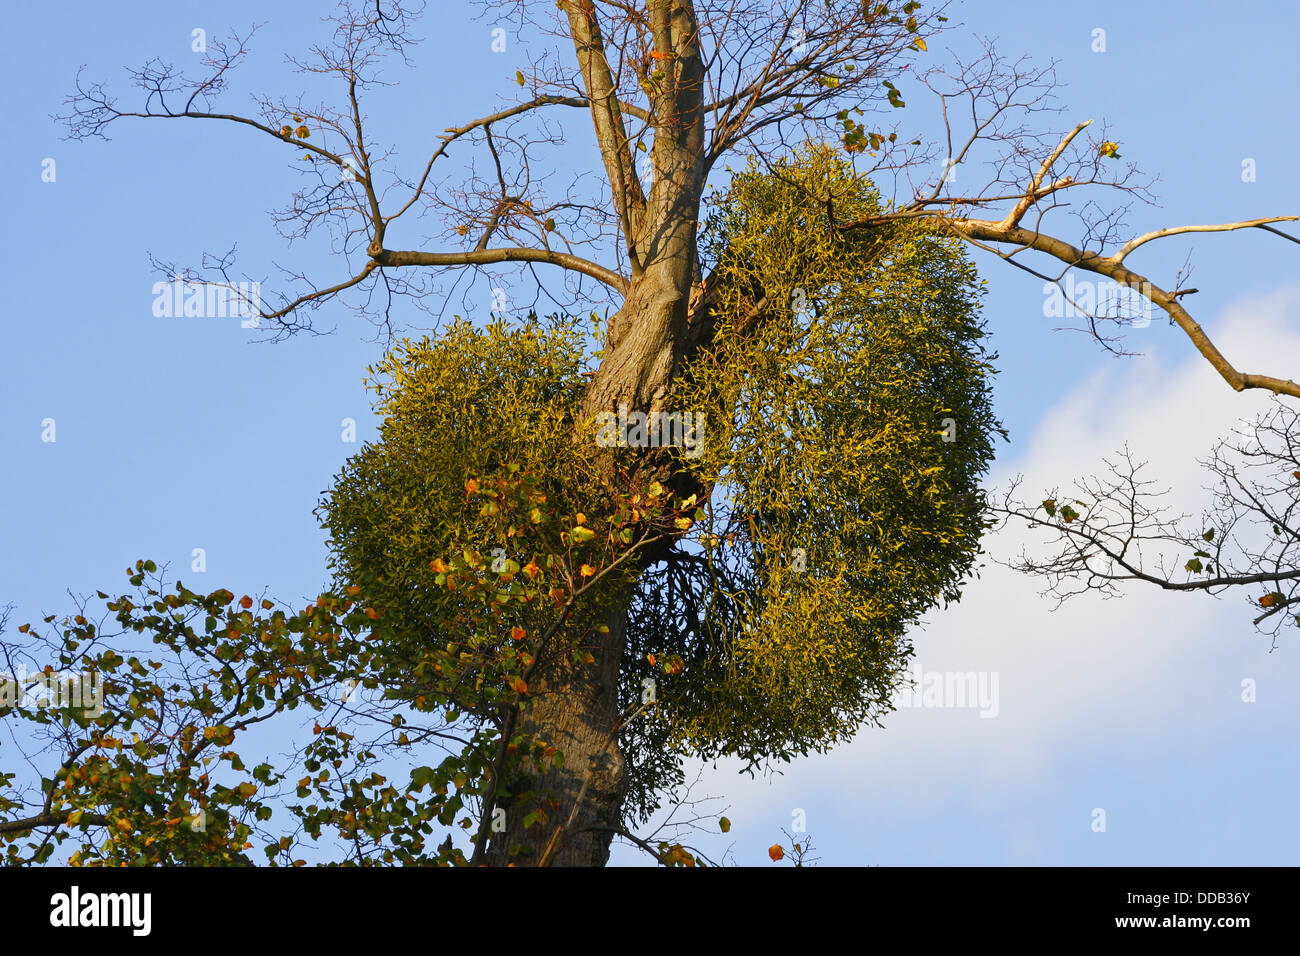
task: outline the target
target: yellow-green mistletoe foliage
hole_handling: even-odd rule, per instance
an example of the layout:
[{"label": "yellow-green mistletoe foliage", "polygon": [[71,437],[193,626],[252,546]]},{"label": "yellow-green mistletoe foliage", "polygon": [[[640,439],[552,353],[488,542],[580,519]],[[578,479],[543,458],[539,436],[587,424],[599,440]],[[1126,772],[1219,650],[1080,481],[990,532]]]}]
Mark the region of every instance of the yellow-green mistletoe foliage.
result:
[{"label": "yellow-green mistletoe foliage", "polygon": [[874,186],[828,149],[813,147],[765,170],[756,163],[734,177],[707,224],[704,249],[722,281],[714,345],[695,359],[675,389],[671,407],[706,413],[709,427],[704,453],[679,462],[715,489],[709,517],[691,529],[691,542],[644,579],[628,628],[638,658],[677,652],[688,662],[679,674],[658,674],[666,735],[707,755],[729,753],[760,761],[826,747],[884,713],[911,651],[906,630],[929,608],[957,600],[987,524],[979,481],[993,458],[993,436],[1002,431],[991,410],[991,366],[979,312],[982,284],[956,240],[931,233],[913,220],[843,229],[885,211]]},{"label": "yellow-green mistletoe foliage", "polygon": [[584,342],[575,323],[546,324],[532,316],[518,327],[499,321],[482,330],[460,320],[435,340],[403,341],[371,372],[367,387],[376,394],[376,408],[384,417],[379,441],[367,444],[349,460],[317,510],[329,534],[334,572],[339,582],[359,585],[375,603],[386,608],[396,628],[404,623],[412,634],[427,634],[430,623],[446,617],[444,596],[429,563],[467,541],[491,560],[495,549],[513,552],[513,545],[480,510],[480,502],[466,492],[466,481],[507,468],[532,482],[551,501],[547,508],[590,513],[595,483],[572,433],[572,418],[583,384]]}]

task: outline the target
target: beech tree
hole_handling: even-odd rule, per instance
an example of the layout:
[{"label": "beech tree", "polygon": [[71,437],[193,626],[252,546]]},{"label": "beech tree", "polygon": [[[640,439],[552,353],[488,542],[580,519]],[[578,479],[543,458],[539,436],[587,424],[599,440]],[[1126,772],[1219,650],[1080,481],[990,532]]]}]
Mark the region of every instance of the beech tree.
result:
[{"label": "beech tree", "polygon": [[[119,123],[140,120],[202,121],[281,142],[307,181],[274,221],[290,239],[324,227],[336,239],[341,272],[331,278],[286,274],[284,290],[260,315],[275,336],[310,328],[312,313],[331,303],[348,306],[391,329],[394,300],[434,307],[464,272],[520,268],[564,311],[611,305],[596,365],[585,375],[572,413],[574,445],[593,445],[583,425],[622,407],[640,415],[670,413],[680,397],[720,410],[727,437],[694,463],[673,446],[644,447],[631,456],[596,445],[591,474],[623,492],[659,484],[673,500],[715,504],[713,493],[792,466],[789,443],[745,441],[741,368],[762,369],[764,387],[791,381],[785,408],[794,408],[804,370],[797,362],[759,361],[765,344],[793,347],[817,322],[796,315],[838,316],[827,328],[847,326],[872,303],[839,280],[862,281],[863,274],[772,269],[766,251],[743,244],[747,229],[719,229],[725,245],[709,249],[701,234],[706,185],[730,157],[753,159],[774,181],[793,181],[783,221],[812,244],[859,257],[872,291],[889,290],[885,266],[895,252],[914,251],[897,278],[909,288],[928,272],[952,331],[949,354],[969,360],[957,378],[916,394],[956,396],[972,418],[952,415],[962,456],[941,449],[942,420],[926,422],[932,445],[911,444],[917,462],[949,483],[953,501],[967,502],[996,424],[986,414],[984,387],[965,375],[982,362],[965,293],[970,276],[944,243],[962,241],[1049,282],[1073,270],[1092,271],[1138,293],[1167,313],[1231,387],[1300,396],[1300,385],[1282,377],[1238,370],[1214,345],[1181,301],[1194,290],[1158,284],[1129,264],[1143,245],[1191,233],[1275,228],[1283,215],[1125,235],[1121,200],[1146,197],[1147,181],[1119,156],[1119,143],[1084,121],[1062,130],[1037,127],[1050,116],[1051,70],[1004,58],[990,46],[972,61],[939,61],[929,47],[946,22],[941,8],[856,0],[649,0],[643,5],[603,0],[485,3],[483,8],[517,30],[556,39],[517,78],[516,97],[491,114],[451,122],[415,167],[399,167],[365,116],[367,97],[383,95],[376,71],[384,57],[399,59],[413,38],[414,13],[398,2],[341,5],[332,44],[314,48],[301,70],[338,81],[334,105],[314,105],[304,96],[260,97],[250,113],[229,112],[217,101],[248,51],[253,32],[209,44],[205,73],[194,78],[156,60],[133,72],[137,98],[123,107],[102,84],[78,82],[65,117],[72,138],[100,138]],[[597,665],[548,690],[533,733],[562,743],[565,763],[546,767],[539,784],[572,807],[561,846],[514,814],[505,841],[537,862],[603,864],[628,791],[625,761],[608,741],[628,685],[618,678],[630,656],[642,653],[646,620],[672,620],[653,595],[672,592],[668,552],[693,553],[670,536],[641,552],[640,571],[663,584],[615,602],[591,651]],[[949,535],[930,524],[918,538],[946,551],[933,587],[917,603],[898,605],[877,637],[893,644],[854,687],[827,694],[822,723],[809,734],[691,725],[696,736],[724,741],[725,752],[784,756],[836,738],[833,713],[856,722],[875,712],[906,640],[895,630],[934,600],[954,597],[982,522],[978,509],[954,507]],[[791,548],[808,533],[819,561],[834,547],[901,549],[904,568],[918,537],[905,524],[869,522],[835,536],[813,528],[819,502],[775,495],[750,500],[753,550]],[[585,194],[579,180],[557,190],[541,155],[564,137],[592,144],[599,185]],[[831,144],[852,164],[850,175],[795,176],[787,161],[804,142]],[[892,118],[924,89],[935,95],[946,134],[930,144]],[[744,621],[793,619],[792,594],[759,574]],[[165,270],[235,288],[233,258],[215,255],[204,269]],[[1089,330],[1109,348],[1130,315],[1090,309]],[[435,216],[441,230],[428,247],[411,248],[409,221],[422,212]],[[947,172],[988,161],[994,173],[973,190],[963,190]],[[911,509],[929,493],[899,473],[889,487]],[[853,347],[851,331],[841,336],[836,368],[872,351],[868,338]],[[877,583],[866,569],[841,567],[828,575],[860,589]],[[893,355],[900,370],[925,352],[915,337]],[[1078,217],[1082,239],[1061,239],[1062,216]],[[1080,190],[1116,196],[1114,202],[1067,203]],[[846,504],[891,500],[861,486]],[[880,644],[852,642],[837,649],[838,661]],[[850,407],[841,435],[850,442],[861,414]],[[680,618],[670,629],[685,634],[696,624]],[[804,680],[826,678],[810,661]],[[571,123],[591,124],[580,140]],[[727,701],[740,714],[745,695]]]}]

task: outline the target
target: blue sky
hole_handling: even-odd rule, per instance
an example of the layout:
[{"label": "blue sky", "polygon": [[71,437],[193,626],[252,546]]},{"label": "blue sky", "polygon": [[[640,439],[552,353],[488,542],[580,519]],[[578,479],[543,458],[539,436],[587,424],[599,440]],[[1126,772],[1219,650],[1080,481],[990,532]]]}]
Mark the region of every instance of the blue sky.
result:
[{"label": "blue sky", "polygon": [[[175,3],[20,5],[8,11],[1,59],[9,128],[0,164],[6,299],[4,374],[0,378],[0,604],[14,602],[16,622],[67,609],[66,593],[120,589],[127,564],[149,556],[189,580],[292,601],[313,597],[325,580],[324,538],[311,509],[355,445],[341,440],[343,418],[356,419],[358,443],[376,434],[361,378],[382,353],[371,328],[340,307],[315,314],[334,335],[258,344],[235,320],[154,318],[150,254],[184,263],[235,244],[248,271],[273,276],[273,259],[333,280],[347,273],[320,243],[285,248],[266,215],[297,182],[270,143],[214,124],[121,123],[110,142],[67,143],[53,120],[80,64],[128,98],[122,68],[157,56],[185,64],[195,26],[214,34],[265,21],[226,104],[246,111],[250,91],[293,94],[304,85],[281,59],[326,36],[305,4],[242,0],[218,5]],[[1271,655],[1238,596],[1223,600],[1134,592],[1120,602],[1076,602],[1048,615],[1033,583],[991,568],[956,609],[932,616],[916,638],[922,667],[1000,672],[1001,713],[988,721],[969,711],[909,711],[830,754],[791,764],[782,777],[752,782],[721,766],[700,785],[729,808],[736,861],[757,864],[801,808],[826,864],[1243,864],[1295,862],[1297,649],[1289,638]],[[1159,208],[1135,208],[1132,230],[1300,212],[1296,175],[1299,12],[1269,3],[1208,4],[1108,3],[1068,6],[1005,1],[956,5],[952,33],[929,48],[969,50],[971,31],[995,37],[1001,50],[1059,62],[1061,116],[1043,119],[1054,128],[1089,118],[1108,121],[1122,155],[1158,176]],[[1222,384],[1163,319],[1128,334],[1140,358],[1118,360],[1044,316],[1042,283],[977,253],[990,292],[984,307],[1000,358],[996,402],[1010,433],[992,480],[1017,473],[1065,482],[1126,441],[1150,456],[1195,511],[1204,499],[1194,461],[1233,420],[1260,407]],[[1195,313],[1241,369],[1290,377],[1300,354],[1299,248],[1261,233],[1234,233],[1148,247],[1134,263],[1166,280],[1192,251]],[[434,2],[411,71],[397,67],[369,110],[413,164],[432,134],[477,116],[513,90],[525,38],[511,34],[505,54],[491,52],[492,19],[475,19],[477,4]],[[1258,703],[1239,701],[1241,679],[1259,680]],[[918,123],[930,103],[902,85]],[[192,549],[206,550],[207,574],[189,573]],[[1015,551],[1015,536],[988,543],[995,555]],[[1107,832],[1090,828],[1094,808],[1107,809]],[[1106,53],[1091,52],[1094,28],[1106,30]],[[1255,159],[1257,181],[1242,182],[1242,159]],[[44,419],[56,420],[57,442],[41,441]],[[41,181],[44,159],[56,161],[55,182]]]}]

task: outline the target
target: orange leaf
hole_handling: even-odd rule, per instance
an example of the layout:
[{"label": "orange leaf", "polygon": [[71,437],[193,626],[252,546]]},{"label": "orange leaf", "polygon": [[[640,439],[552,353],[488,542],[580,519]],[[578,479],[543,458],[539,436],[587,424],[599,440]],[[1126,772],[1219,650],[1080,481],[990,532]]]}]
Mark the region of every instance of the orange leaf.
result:
[{"label": "orange leaf", "polygon": [[248,609],[252,607],[253,602],[250,596],[244,595],[240,600],[240,604],[244,609]]},{"label": "orange leaf", "polygon": [[516,641],[521,641],[525,639],[526,635],[525,629],[516,626],[511,628],[511,638]]},{"label": "orange leaf", "polygon": [[588,577],[593,576],[596,572],[595,568],[588,564],[583,564],[580,569],[580,575],[583,577]]},{"label": "orange leaf", "polygon": [[784,857],[784,852],[782,847],[778,844],[775,844],[768,849],[768,854],[772,861],[776,862],[782,860]]},{"label": "orange leaf", "polygon": [[475,494],[479,489],[479,483],[474,479],[470,479],[465,486],[467,494]]},{"label": "orange leaf", "polygon": [[527,692],[527,685],[525,680],[520,677],[512,677],[509,682],[509,686],[518,693],[522,694]]}]

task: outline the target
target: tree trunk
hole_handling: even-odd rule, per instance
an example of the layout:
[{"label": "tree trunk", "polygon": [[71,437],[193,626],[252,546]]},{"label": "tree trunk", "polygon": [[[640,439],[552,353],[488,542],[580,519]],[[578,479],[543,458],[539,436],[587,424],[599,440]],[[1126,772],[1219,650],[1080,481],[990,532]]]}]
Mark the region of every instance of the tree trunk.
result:
[{"label": "tree trunk", "polygon": [[[655,48],[667,63],[653,98],[654,140],[650,151],[654,180],[646,196],[641,193],[629,140],[594,3],[584,0],[559,5],[566,12],[590,103],[593,123],[633,270],[623,305],[609,321],[603,358],[585,393],[580,411],[588,419],[625,403],[631,411],[664,412],[670,388],[700,327],[699,317],[708,308],[701,294],[697,246],[698,216],[705,180],[703,94],[704,70],[693,6],[684,0],[651,0],[645,9]],[[514,800],[488,858],[501,864],[508,847],[520,846],[528,864],[604,866],[627,791],[623,759],[618,749],[618,682],[625,641],[627,596],[613,608],[593,666],[581,667],[558,661],[521,719],[521,727],[564,753],[564,765],[547,764],[539,775],[514,784],[530,786],[545,803],[546,825],[522,826],[525,815],[537,805],[536,799]],[[649,448],[616,458],[637,486],[657,480],[684,498],[696,490],[676,474],[667,449]],[[616,478],[615,451],[605,452],[606,476]],[[643,568],[658,552],[643,552],[639,555]]]},{"label": "tree trunk", "polygon": [[[539,680],[519,728],[563,753],[563,763],[545,759],[540,773],[518,776],[507,782],[511,795],[497,801],[505,810],[505,828],[494,834],[486,861],[492,865],[604,866],[608,860],[614,827],[618,827],[627,790],[623,758],[618,747],[618,678],[625,643],[626,601],[619,601],[607,617],[609,633],[597,636],[601,645],[591,649],[596,664],[577,667],[567,660],[557,661],[543,682]],[[525,818],[537,808],[545,813],[541,821],[525,827]]]},{"label": "tree trunk", "polygon": [[[531,703],[520,719],[519,729],[558,749],[565,756],[562,765],[548,759],[540,773],[505,781],[511,797],[497,801],[506,811],[504,829],[494,834],[486,859],[491,864],[602,866],[607,862],[614,828],[619,827],[627,785],[617,739],[619,723],[618,682],[624,649],[628,600],[624,595],[614,603],[606,620],[609,630],[591,650],[597,663],[582,667],[558,660],[532,689]],[[651,265],[632,286],[623,307],[611,321],[605,356],[585,395],[582,412],[589,417],[623,403],[642,412],[663,410],[686,343],[695,259],[693,240],[678,248],[676,259]],[[680,495],[691,494],[674,471],[665,448],[646,448],[618,460],[625,469],[631,463],[631,479],[641,485],[657,479]],[[525,817],[539,807],[545,814],[545,822],[524,826]],[[642,566],[654,559],[659,550],[641,554]]]}]

